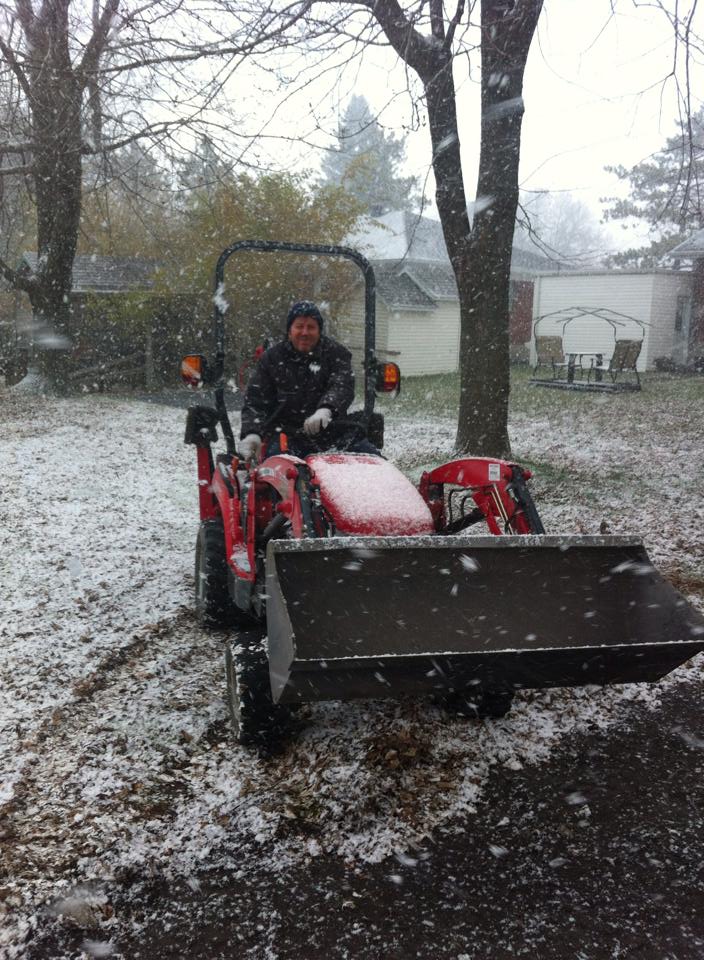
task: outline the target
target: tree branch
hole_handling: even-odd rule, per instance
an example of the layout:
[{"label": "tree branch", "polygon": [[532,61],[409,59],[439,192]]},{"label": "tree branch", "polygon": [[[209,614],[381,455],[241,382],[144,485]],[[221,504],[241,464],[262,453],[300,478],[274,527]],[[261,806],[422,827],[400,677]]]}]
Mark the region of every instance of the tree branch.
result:
[{"label": "tree branch", "polygon": [[105,47],[110,27],[119,7],[120,0],[107,0],[106,4],[96,23],[91,37],[85,49],[83,57],[76,71],[77,75],[82,78],[84,86],[88,76],[96,71],[102,53]]},{"label": "tree branch", "polygon": [[431,31],[432,36],[437,40],[444,42],[445,38],[444,18],[443,5],[443,0],[430,0],[429,7]]},{"label": "tree branch", "polygon": [[174,121],[167,121],[151,124],[132,134],[107,144],[103,142],[99,146],[91,147],[84,143],[81,148],[81,155],[88,156],[113,152],[139,140],[149,137],[160,137],[174,129],[186,127],[191,123],[191,118],[185,118]]},{"label": "tree branch", "polygon": [[461,21],[464,12],[465,4],[465,0],[458,0],[456,11],[448,27],[447,33],[444,42],[444,47],[446,51],[450,51],[451,49],[457,27]]},{"label": "tree branch", "polygon": [[26,36],[30,44],[34,45],[37,39],[35,31],[36,25],[36,17],[32,5],[31,0],[16,0],[16,8],[19,21]]},{"label": "tree branch", "polygon": [[30,142],[0,144],[0,157],[9,154],[21,154],[33,150],[36,146],[35,142]]},{"label": "tree branch", "polygon": [[435,65],[435,57],[429,56],[432,49],[430,41],[416,30],[408,19],[397,0],[375,0],[372,9],[376,18],[397,54],[426,82],[431,78]]},{"label": "tree branch", "polygon": [[34,166],[30,164],[26,165],[11,167],[0,167],[0,177],[4,177],[12,175],[25,175],[34,172]]},{"label": "tree branch", "polygon": [[0,50],[7,61],[12,71],[15,75],[23,92],[30,103],[33,102],[32,92],[26,75],[15,55],[13,51],[0,37]]}]

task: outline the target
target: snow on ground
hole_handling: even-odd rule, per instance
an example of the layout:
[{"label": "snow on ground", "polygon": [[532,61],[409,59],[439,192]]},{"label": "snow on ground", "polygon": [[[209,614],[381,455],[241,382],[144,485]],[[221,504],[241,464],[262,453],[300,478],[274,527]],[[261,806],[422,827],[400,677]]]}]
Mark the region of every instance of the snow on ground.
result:
[{"label": "snow on ground", "polygon": [[[415,844],[474,808],[492,766],[516,768],[546,759],[565,736],[578,730],[601,729],[623,721],[633,699],[658,707],[659,686],[521,693],[507,719],[476,724],[448,716],[425,702],[335,703],[305,708],[297,737],[281,754],[263,760],[231,742],[223,697],[222,651],[225,635],[199,629],[192,612],[193,554],[197,509],[194,450],[183,445],[184,411],[105,397],[63,400],[33,399],[2,393],[3,423],[0,432],[0,684],[0,810],[4,862],[0,884],[0,952],[17,958],[43,904],[68,915],[85,912],[111,926],[100,885],[131,871],[189,879],[199,867],[239,866],[242,838],[255,838],[272,870],[324,852],[349,860],[379,861],[393,853],[402,858]],[[594,402],[591,416],[576,424],[570,416],[513,419],[514,456],[551,467],[534,484],[548,532],[625,532],[643,535],[652,558],[702,608],[702,503],[697,472],[704,441],[702,422],[683,406],[660,407],[649,428]],[[407,466],[450,458],[455,424],[409,418],[398,411],[387,418],[387,455]],[[702,678],[699,659],[673,673],[668,684]]]}]

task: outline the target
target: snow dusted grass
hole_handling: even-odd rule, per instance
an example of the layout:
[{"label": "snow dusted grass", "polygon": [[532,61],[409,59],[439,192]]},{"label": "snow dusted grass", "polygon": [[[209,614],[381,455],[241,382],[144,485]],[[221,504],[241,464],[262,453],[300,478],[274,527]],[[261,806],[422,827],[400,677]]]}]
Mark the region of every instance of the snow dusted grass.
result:
[{"label": "snow dusted grass", "polygon": [[[533,492],[548,533],[598,533],[604,523],[613,534],[630,533],[642,536],[653,560],[675,578],[685,594],[689,583],[695,594],[704,591],[704,544],[701,537],[704,515],[700,460],[704,449],[704,378],[646,374],[641,393],[602,395],[543,389],[528,385],[530,370],[521,367],[513,368],[509,431],[514,459],[534,470]],[[451,457],[456,428],[455,406],[460,387],[456,376],[446,375],[405,380],[398,401],[384,401],[387,443],[384,451],[415,480],[423,470]]]},{"label": "snow dusted grass", "polygon": [[[489,773],[497,764],[517,769],[546,759],[566,735],[625,722],[634,699],[656,709],[663,685],[521,693],[506,720],[478,724],[451,718],[425,702],[335,703],[306,708],[293,741],[279,754],[262,760],[231,742],[223,698],[223,635],[200,630],[191,614],[193,550],[198,511],[193,449],[183,446],[184,411],[104,397],[32,401],[2,393],[0,518],[3,540],[0,555],[0,807],[4,824],[0,948],[17,957],[43,903],[68,916],[102,921],[107,938],[120,919],[110,916],[102,886],[132,872],[190,878],[196,870],[228,865],[242,870],[244,841],[254,841],[272,870],[321,853],[376,862],[394,853],[399,857],[441,827],[450,829],[460,816],[474,811]],[[704,381],[653,381],[641,394],[607,397],[570,395],[528,388],[519,378],[510,425],[514,457],[536,468],[535,494],[549,533],[633,533],[643,536],[652,558],[700,608],[704,608],[704,563],[701,452],[704,448]],[[455,427],[448,400],[453,385],[447,382],[416,408],[413,394],[387,408],[387,454],[412,475],[451,456]],[[677,670],[666,683],[701,682],[699,660]]]}]

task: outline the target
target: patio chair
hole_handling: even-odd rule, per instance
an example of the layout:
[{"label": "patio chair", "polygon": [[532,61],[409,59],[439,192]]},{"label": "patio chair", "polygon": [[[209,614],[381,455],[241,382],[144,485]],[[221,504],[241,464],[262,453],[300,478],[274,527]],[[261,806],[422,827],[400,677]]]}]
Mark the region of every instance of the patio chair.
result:
[{"label": "patio chair", "polygon": [[561,379],[565,374],[568,380],[574,379],[575,370],[581,370],[581,358],[575,354],[571,354],[566,358],[561,336],[541,336],[535,335],[536,363],[533,370],[535,376],[539,367],[544,366],[550,367],[553,379]]},{"label": "patio chair", "polygon": [[633,373],[637,384],[637,389],[642,389],[636,364],[642,348],[643,339],[616,339],[614,351],[609,361],[599,362],[593,359],[587,375],[588,382],[594,373],[595,379],[601,379],[603,373],[607,373],[615,384],[619,375]]}]

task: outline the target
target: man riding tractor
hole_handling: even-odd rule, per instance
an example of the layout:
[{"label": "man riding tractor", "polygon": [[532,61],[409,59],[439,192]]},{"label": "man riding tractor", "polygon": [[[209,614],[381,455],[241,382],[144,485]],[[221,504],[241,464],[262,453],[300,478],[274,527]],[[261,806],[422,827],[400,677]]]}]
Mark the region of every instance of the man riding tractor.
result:
[{"label": "man riding tractor", "polygon": [[246,391],[242,415],[240,452],[246,461],[261,459],[263,441],[267,442],[265,456],[281,452],[281,434],[285,434],[287,441],[286,451],[301,458],[338,447],[350,452],[380,454],[377,449],[357,431],[344,433],[326,431],[332,421],[343,420],[354,397],[354,379],[350,350],[323,333],[324,321],[320,310],[313,302],[304,300],[293,304],[287,316],[287,339],[268,349],[259,360]]}]

